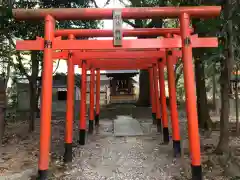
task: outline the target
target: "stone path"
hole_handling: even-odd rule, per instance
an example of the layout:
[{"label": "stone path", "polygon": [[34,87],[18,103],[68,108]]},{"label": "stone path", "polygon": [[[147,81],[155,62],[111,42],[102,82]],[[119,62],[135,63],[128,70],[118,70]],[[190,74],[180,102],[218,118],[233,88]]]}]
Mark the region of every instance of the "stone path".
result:
[{"label": "stone path", "polygon": [[143,135],[143,131],[142,130],[139,121],[129,116],[117,116],[117,119],[114,119],[114,135],[117,136],[136,136]]},{"label": "stone path", "polygon": [[[82,147],[78,146],[74,148],[74,158],[71,166],[63,171],[56,173],[53,179],[70,180],[172,180],[180,176],[180,166],[172,156],[172,144],[166,145],[161,145],[161,136],[155,133],[147,136],[141,129],[139,122],[129,117],[118,117],[115,121],[105,120],[101,120],[101,125],[96,134],[88,137],[88,141],[86,145]],[[113,133],[119,135],[123,137],[114,136]],[[136,124],[137,128],[131,126]],[[129,132],[133,129],[134,133]],[[137,134],[142,136],[133,136]],[[149,121],[150,124],[153,121]],[[113,125],[115,126],[113,130]]]}]

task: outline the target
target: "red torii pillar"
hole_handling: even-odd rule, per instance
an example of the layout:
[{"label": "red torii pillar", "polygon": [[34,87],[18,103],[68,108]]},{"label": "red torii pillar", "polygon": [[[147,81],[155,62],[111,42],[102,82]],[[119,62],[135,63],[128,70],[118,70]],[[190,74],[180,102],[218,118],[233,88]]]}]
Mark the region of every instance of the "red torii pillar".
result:
[{"label": "red torii pillar", "polygon": [[100,108],[100,92],[101,94],[100,87],[100,70],[98,67],[96,70],[96,108],[95,121],[95,125],[98,126],[99,126],[99,122]]},{"label": "red torii pillar", "polygon": [[169,95],[170,105],[171,120],[172,126],[172,133],[173,145],[174,155],[175,157],[180,155],[181,153],[180,134],[179,123],[178,116],[177,103],[176,90],[175,81],[174,62],[175,61],[174,58],[177,58],[172,56],[172,52],[170,49],[167,53],[167,66],[168,84]]},{"label": "red torii pillar", "polygon": [[[65,149],[64,158],[64,162],[71,162],[72,160],[72,145],[73,127],[74,109],[74,68],[73,59],[70,55],[69,58],[67,62],[68,67],[67,82],[67,95],[66,114],[66,119],[65,138]],[[69,35],[69,39],[74,39],[74,37],[73,35]]]},{"label": "red torii pillar", "polygon": [[158,79],[157,72],[157,66],[155,63],[153,66],[153,83],[155,95],[154,98],[155,99],[156,111],[157,131],[160,132],[161,132],[161,117],[160,108],[159,93]]},{"label": "red torii pillar", "polygon": [[84,59],[82,62],[82,68],[81,85],[81,99],[80,110],[80,114],[79,131],[79,144],[81,145],[85,145],[86,133],[86,101],[86,88],[87,75],[86,62]]},{"label": "red torii pillar", "polygon": [[164,70],[164,66],[165,66],[162,61],[164,59],[160,59],[158,62],[158,70],[159,76],[160,92],[161,109],[162,115],[163,132],[163,142],[164,144],[168,144],[169,142],[169,135],[168,122],[168,118],[166,102],[165,87]]},{"label": "red torii pillar", "polygon": [[[176,91],[175,78],[174,64],[176,64],[176,63],[180,57],[173,56],[174,50],[170,49],[167,49],[166,52],[166,64],[167,68],[168,86],[169,98],[170,106],[170,110],[172,129],[172,134],[174,157],[180,156],[181,154],[181,153],[180,132],[178,114],[177,103]],[[169,33],[165,36],[168,38],[169,38],[173,35]]]},{"label": "red torii pillar", "polygon": [[90,108],[89,123],[88,133],[91,134],[93,133],[94,127],[94,95],[95,79],[95,69],[93,68],[91,68],[90,73]]},{"label": "red torii pillar", "polygon": [[196,100],[195,81],[194,77],[195,77],[194,73],[192,55],[192,47],[191,43],[189,30],[190,24],[190,19],[189,14],[183,12],[180,16],[180,23],[182,42],[183,67],[184,75],[185,97],[186,95],[186,107],[188,123],[188,130],[189,144],[192,163],[191,161],[192,169],[192,179],[195,180],[202,180],[201,154],[200,149],[200,141],[198,124],[198,120]]},{"label": "red torii pillar", "polygon": [[53,51],[52,46],[48,43],[46,42],[52,42],[54,39],[55,21],[52,16],[48,15],[45,18],[45,38],[46,46],[45,44],[44,49],[43,64],[44,64],[42,73],[43,79],[42,88],[41,113],[40,118],[41,116],[40,127],[40,135],[41,133],[40,140],[39,159],[39,163],[38,165],[39,169],[38,174],[39,172],[39,177],[44,180],[47,179],[47,173],[49,165],[49,157],[51,130],[51,125],[52,103],[52,76],[53,64],[52,59]]},{"label": "red torii pillar", "polygon": [[156,96],[155,90],[153,84],[153,69],[151,66],[148,71],[149,73],[149,80],[150,88],[149,86],[150,90],[150,95],[152,110],[152,114],[153,124],[156,124],[156,107],[155,94]]}]

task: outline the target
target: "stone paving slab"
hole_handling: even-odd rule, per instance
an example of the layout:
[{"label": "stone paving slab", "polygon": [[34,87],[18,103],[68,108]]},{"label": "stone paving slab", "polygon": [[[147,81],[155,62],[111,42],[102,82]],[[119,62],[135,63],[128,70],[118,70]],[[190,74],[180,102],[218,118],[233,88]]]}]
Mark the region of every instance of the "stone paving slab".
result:
[{"label": "stone paving slab", "polygon": [[114,136],[138,136],[143,135],[143,131],[140,124],[138,120],[131,118],[133,117],[125,116],[117,116],[117,119],[114,119]]}]

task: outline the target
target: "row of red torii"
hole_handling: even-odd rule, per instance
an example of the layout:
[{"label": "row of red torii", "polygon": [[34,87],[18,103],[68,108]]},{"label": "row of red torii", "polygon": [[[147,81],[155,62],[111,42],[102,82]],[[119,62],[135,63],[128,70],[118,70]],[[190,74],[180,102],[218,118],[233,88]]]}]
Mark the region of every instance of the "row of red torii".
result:
[{"label": "row of red torii", "polygon": [[[94,127],[94,119],[96,125],[99,125],[100,102],[100,70],[141,69],[148,69],[150,76],[150,89],[152,108],[152,112],[157,117],[155,122],[159,130],[163,125],[163,142],[167,144],[169,139],[167,109],[166,102],[164,80],[164,66],[167,65],[171,116],[174,156],[179,155],[181,150],[180,143],[180,137],[176,99],[176,92],[174,72],[174,65],[180,57],[183,63],[187,118],[188,122],[188,130],[189,144],[191,156],[192,176],[192,180],[202,180],[202,170],[201,163],[200,142],[198,130],[198,122],[196,102],[194,72],[192,58],[192,48],[209,47],[217,47],[218,43],[217,38],[200,38],[196,35],[190,35],[193,31],[190,27],[190,17],[197,18],[208,18],[220,15],[221,8],[217,6],[201,6],[197,7],[171,7],[104,9],[100,8],[76,9],[33,9],[13,9],[13,16],[19,20],[45,20],[45,33],[44,38],[37,37],[37,40],[31,40],[17,41],[16,50],[39,50],[44,51],[42,81],[40,139],[39,166],[38,178],[42,180],[48,179],[50,141],[52,94],[52,71],[54,59],[67,59],[68,69],[67,96],[67,107],[65,141],[65,150],[64,159],[66,163],[72,160],[73,105],[74,83],[74,65],[78,65],[82,68],[81,95],[81,109],[79,125],[79,144],[84,146],[86,137],[86,76],[87,70],[91,70],[90,85],[90,111],[88,132],[92,134]],[[115,37],[117,31],[103,30],[93,30],[75,29],[55,30],[55,20],[90,20],[113,19],[113,15],[116,10],[121,14],[121,19],[140,19],[165,18],[180,18],[180,29],[146,29],[148,28],[128,30],[117,29],[121,36],[114,40],[76,40],[77,37]],[[165,38],[133,39],[122,39],[122,36],[140,36],[155,37],[161,35]],[[96,83],[96,116],[94,117],[94,91]],[[62,37],[68,37],[68,40],[62,40]],[[114,44],[114,41],[120,44]]]}]

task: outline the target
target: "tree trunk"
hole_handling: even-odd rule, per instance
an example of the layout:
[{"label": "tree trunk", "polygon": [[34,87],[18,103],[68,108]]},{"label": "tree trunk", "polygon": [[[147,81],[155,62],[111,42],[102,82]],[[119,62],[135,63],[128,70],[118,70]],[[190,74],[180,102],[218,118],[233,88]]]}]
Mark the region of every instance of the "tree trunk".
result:
[{"label": "tree trunk", "polygon": [[30,99],[30,107],[29,124],[29,132],[33,132],[35,128],[35,113],[37,109],[36,110],[37,96],[37,80],[39,68],[39,62],[37,57],[37,53],[36,51],[32,51],[31,53],[32,69],[32,73],[29,79],[29,83]]},{"label": "tree trunk", "polygon": [[232,71],[234,55],[233,42],[232,25],[232,21],[227,19],[229,19],[230,15],[229,15],[231,4],[227,4],[232,2],[226,1],[228,2],[226,2],[225,13],[225,19],[228,20],[227,27],[227,36],[228,34],[227,41],[227,45],[225,54],[226,58],[221,61],[221,106],[220,127],[220,136],[218,145],[216,149],[217,154],[228,153],[229,151],[229,117],[230,107],[229,102],[230,76]]},{"label": "tree trunk", "polygon": [[139,82],[139,98],[137,104],[137,105],[142,106],[149,106],[150,104],[150,90],[149,86],[150,88],[149,79],[149,74],[147,70],[142,70],[140,71]]},{"label": "tree trunk", "polygon": [[212,122],[210,118],[208,104],[207,99],[207,95],[205,82],[205,78],[204,63],[202,59],[196,58],[195,63],[195,67],[196,85],[197,102],[198,118],[199,124],[199,128],[201,128],[207,130],[211,130],[212,126]]},{"label": "tree trunk", "polygon": [[216,114],[217,109],[216,111],[216,71],[215,66],[214,64],[213,70],[212,81],[213,85],[212,94],[213,98],[212,96],[213,109]]},{"label": "tree trunk", "polygon": [[238,136],[239,134],[239,113],[238,106],[239,108],[238,100],[239,102],[238,93],[238,81],[239,83],[238,78],[239,74],[238,76],[239,68],[237,64],[236,73],[236,77],[235,81],[236,79],[235,86],[235,104],[236,118],[236,132]]},{"label": "tree trunk", "polygon": [[6,124],[5,115],[8,102],[7,102],[8,100],[6,95],[7,93],[7,86],[10,76],[11,64],[9,63],[8,62],[6,71],[6,76],[4,78],[4,83],[3,81],[4,85],[3,83],[4,88],[2,93],[4,94],[4,101],[6,101],[2,103],[4,103],[3,107],[0,107],[0,144],[2,144],[2,141],[5,131]]},{"label": "tree trunk", "polygon": [[2,143],[2,139],[4,135],[5,129],[5,105],[6,107],[5,98],[6,97],[5,94],[6,91],[4,91],[4,80],[0,80],[1,81],[0,84],[3,88],[0,89],[0,146]]},{"label": "tree trunk", "polygon": [[229,80],[228,75],[227,60],[223,59],[221,63],[222,68],[221,73],[221,82],[220,80],[221,86],[220,84],[221,90],[221,105],[220,124],[220,136],[218,145],[216,151],[219,154],[230,151],[229,150]]},{"label": "tree trunk", "polygon": [[41,94],[41,89],[38,85],[37,89],[36,102],[36,109],[37,113],[36,111],[36,117],[39,118],[40,118],[40,107],[38,105],[40,99],[39,98]]},{"label": "tree trunk", "polygon": [[33,132],[35,128],[35,120],[36,104],[36,85],[35,87],[34,82],[30,82],[29,84],[30,92],[30,108],[29,123],[29,132]]},{"label": "tree trunk", "polygon": [[[7,72],[4,84],[5,91],[7,94],[7,85],[10,78],[11,66],[11,65],[12,64],[8,63],[7,68]],[[7,104],[7,100],[6,98],[6,102]],[[9,60],[10,61],[10,57]],[[11,60],[12,60],[12,59],[11,58]]]},{"label": "tree trunk", "polygon": [[4,108],[1,108],[0,106],[0,144],[1,146],[2,142],[5,130],[5,113]]}]

